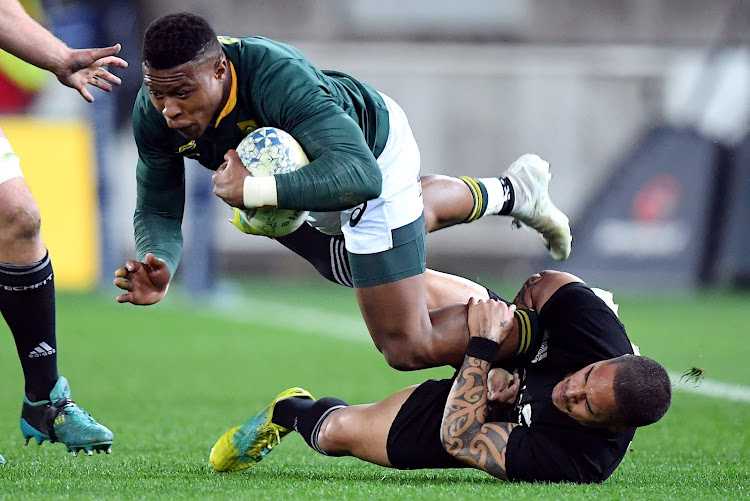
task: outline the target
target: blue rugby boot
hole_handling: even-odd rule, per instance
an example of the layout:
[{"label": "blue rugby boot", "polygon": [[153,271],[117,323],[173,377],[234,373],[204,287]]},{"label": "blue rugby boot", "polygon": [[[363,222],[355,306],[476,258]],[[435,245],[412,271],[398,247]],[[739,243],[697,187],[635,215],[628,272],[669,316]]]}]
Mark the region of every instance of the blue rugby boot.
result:
[{"label": "blue rugby boot", "polygon": [[61,376],[50,393],[50,399],[37,402],[30,402],[28,398],[24,397],[20,422],[21,430],[27,444],[32,437],[41,445],[46,439],[52,443],[60,442],[67,446],[67,450],[75,456],[83,449],[90,457],[94,451],[110,453],[113,440],[113,434],[109,429],[95,421],[90,415],[71,400],[70,388],[67,379]]},{"label": "blue rugby boot", "polygon": [[6,461],[5,460],[3,456],[1,454],[0,457],[0,465],[5,464]]},{"label": "blue rugby boot", "polygon": [[240,426],[230,429],[222,435],[211,450],[209,461],[214,470],[221,472],[238,471],[251,467],[261,461],[273,448],[279,444],[282,438],[292,431],[272,422],[273,412],[276,404],[281,400],[292,397],[304,397],[313,398],[309,392],[301,388],[291,388],[282,392],[267,406],[256,415]]}]

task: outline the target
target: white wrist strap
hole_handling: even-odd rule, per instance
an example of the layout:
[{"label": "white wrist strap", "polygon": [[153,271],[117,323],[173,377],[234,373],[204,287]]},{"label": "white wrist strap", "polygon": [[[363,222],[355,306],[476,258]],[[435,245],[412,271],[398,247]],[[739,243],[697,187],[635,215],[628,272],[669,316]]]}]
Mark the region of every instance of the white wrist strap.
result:
[{"label": "white wrist strap", "polygon": [[278,206],[278,200],[276,188],[276,181],[274,176],[263,176],[257,177],[249,176],[244,179],[243,194],[243,202],[246,208],[255,208],[265,206]]}]

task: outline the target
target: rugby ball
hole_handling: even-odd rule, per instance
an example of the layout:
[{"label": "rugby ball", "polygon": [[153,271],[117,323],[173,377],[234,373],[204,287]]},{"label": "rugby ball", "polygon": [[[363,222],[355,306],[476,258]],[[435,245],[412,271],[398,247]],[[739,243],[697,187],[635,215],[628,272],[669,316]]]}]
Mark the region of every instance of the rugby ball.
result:
[{"label": "rugby ball", "polygon": [[[271,127],[263,127],[253,131],[240,142],[236,149],[239,157],[245,167],[255,176],[266,176],[291,172],[296,170],[309,163],[305,153],[297,141],[285,131]],[[275,237],[285,236],[299,228],[305,221],[310,212],[306,211],[262,207],[255,209],[236,209],[232,223],[245,233]]]}]

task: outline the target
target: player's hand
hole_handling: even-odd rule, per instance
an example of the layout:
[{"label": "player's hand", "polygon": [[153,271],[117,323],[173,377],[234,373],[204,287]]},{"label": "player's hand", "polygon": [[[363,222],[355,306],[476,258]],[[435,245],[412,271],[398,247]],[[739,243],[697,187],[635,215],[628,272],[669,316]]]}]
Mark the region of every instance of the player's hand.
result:
[{"label": "player's hand", "polygon": [[488,392],[488,403],[497,407],[505,407],[514,404],[520,387],[520,376],[516,373],[512,374],[500,368],[495,368],[489,371],[487,384]]},{"label": "player's hand", "polygon": [[106,91],[110,91],[113,85],[120,85],[121,79],[109,72],[104,66],[111,66],[125,68],[129,64],[124,60],[115,56],[121,49],[120,43],[110,47],[102,48],[72,49],[68,52],[68,56],[59,67],[52,70],[62,84],[75,89],[90,103],[95,100],[86,87],[87,83]]},{"label": "player's hand", "polygon": [[499,343],[503,342],[511,330],[513,323],[514,313],[516,309],[515,305],[507,305],[501,301],[478,299],[473,297],[469,299],[468,308],[468,324],[471,337],[481,337],[489,339]]},{"label": "player's hand", "polygon": [[220,198],[229,205],[235,207],[244,208],[244,181],[246,177],[252,175],[242,162],[235,149],[230,149],[224,156],[225,161],[216,171],[212,176],[212,180],[214,184],[214,194]]},{"label": "player's hand", "polygon": [[132,260],[126,262],[125,267],[116,270],[114,284],[127,292],[117,297],[119,303],[128,302],[137,305],[149,305],[157,303],[165,296],[170,279],[170,273],[165,261],[150,253],[145,256],[144,263]]}]

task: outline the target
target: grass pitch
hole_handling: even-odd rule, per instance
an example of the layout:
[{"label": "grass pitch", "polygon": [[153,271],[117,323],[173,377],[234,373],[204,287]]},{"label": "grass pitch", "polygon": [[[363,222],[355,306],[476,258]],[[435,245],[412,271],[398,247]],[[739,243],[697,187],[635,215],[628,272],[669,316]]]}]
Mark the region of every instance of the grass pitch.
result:
[{"label": "grass pitch", "polygon": [[[317,286],[257,283],[246,284],[216,304],[186,303],[173,291],[165,303],[147,309],[114,303],[115,291],[108,295],[58,294],[60,372],[70,380],[73,399],[116,433],[112,456],[72,457],[61,444],[24,447],[18,423],[23,389],[21,373],[11,336],[4,325],[0,326],[0,452],[9,462],[0,468],[0,499],[100,498],[279,499],[506,499],[734,499],[750,497],[750,402],[676,391],[672,407],[661,423],[640,430],[620,467],[606,483],[591,486],[508,484],[473,470],[430,470],[403,472],[374,466],[349,458],[330,458],[317,455],[293,433],[260,465],[238,474],[215,474],[206,464],[210,447],[227,428],[240,424],[288,386],[303,386],[317,396],[334,395],[353,403],[376,401],[407,385],[451,374],[447,368],[403,374],[389,368],[369,340],[351,291],[315,282]],[[653,357],[677,374],[697,365],[713,380],[741,385],[741,393],[750,385],[750,295],[707,294],[689,298],[619,297],[621,318],[644,355]],[[499,289],[511,298],[521,283]]]}]

